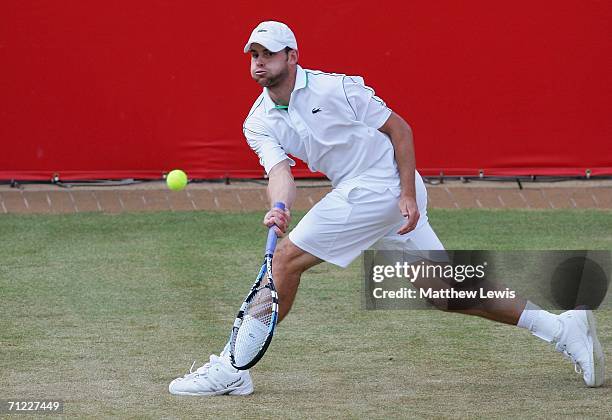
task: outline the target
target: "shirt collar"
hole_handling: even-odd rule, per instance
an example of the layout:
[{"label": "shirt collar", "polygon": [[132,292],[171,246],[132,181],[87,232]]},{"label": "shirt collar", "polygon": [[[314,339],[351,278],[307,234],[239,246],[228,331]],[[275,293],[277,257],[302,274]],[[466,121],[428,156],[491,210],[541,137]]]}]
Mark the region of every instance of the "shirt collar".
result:
[{"label": "shirt collar", "polygon": [[[292,95],[298,90],[307,87],[308,83],[308,76],[305,70],[299,65],[297,65],[296,74],[296,78],[293,90]],[[264,97],[264,101],[266,112],[268,113],[277,109],[279,109],[270,97],[267,88],[263,88]]]},{"label": "shirt collar", "polygon": [[296,79],[293,91],[294,92],[298,90],[306,87],[308,83],[308,76],[305,70],[299,65],[297,65],[297,70]]}]

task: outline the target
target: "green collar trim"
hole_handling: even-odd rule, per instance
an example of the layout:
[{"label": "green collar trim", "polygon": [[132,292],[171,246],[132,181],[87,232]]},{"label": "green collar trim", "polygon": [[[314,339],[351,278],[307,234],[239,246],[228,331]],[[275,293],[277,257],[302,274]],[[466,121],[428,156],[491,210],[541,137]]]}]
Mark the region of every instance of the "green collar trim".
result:
[{"label": "green collar trim", "polygon": [[[296,84],[292,93],[300,89],[308,87],[309,78],[308,71],[306,71],[298,65],[296,79]],[[287,105],[280,105],[274,104],[273,109],[288,110],[289,106]],[[268,95],[268,99],[273,103],[273,102]],[[298,83],[304,85],[298,87]]]}]

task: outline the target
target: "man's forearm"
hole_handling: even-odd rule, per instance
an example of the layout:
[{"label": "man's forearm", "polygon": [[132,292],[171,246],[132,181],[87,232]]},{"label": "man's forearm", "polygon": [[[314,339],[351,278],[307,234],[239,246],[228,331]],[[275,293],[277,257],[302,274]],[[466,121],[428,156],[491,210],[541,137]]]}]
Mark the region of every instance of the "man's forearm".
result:
[{"label": "man's forearm", "polygon": [[416,197],[415,184],[415,157],[412,131],[409,125],[397,114],[393,113],[386,123],[380,130],[385,133],[390,137],[394,150],[395,158],[398,168],[402,192],[402,196]]},{"label": "man's forearm", "polygon": [[397,141],[393,141],[395,156],[398,167],[402,192],[403,195],[414,197],[416,196],[415,185],[415,160],[412,133],[410,129],[407,132],[402,134],[401,139],[397,139]]},{"label": "man's forearm", "polygon": [[277,202],[283,202],[288,209],[291,209],[296,197],[296,188],[290,167],[287,161],[285,161],[278,164],[270,171],[267,191],[271,207]]}]

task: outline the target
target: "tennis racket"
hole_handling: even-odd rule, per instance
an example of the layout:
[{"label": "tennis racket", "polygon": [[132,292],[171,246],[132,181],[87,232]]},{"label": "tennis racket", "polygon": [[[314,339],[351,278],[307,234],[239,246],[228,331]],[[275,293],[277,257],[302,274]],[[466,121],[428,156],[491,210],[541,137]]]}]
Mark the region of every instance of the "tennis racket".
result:
[{"label": "tennis racket", "polygon": [[[277,236],[273,226],[269,228],[264,259],[262,266],[254,283],[241,306],[234,323],[230,338],[230,362],[236,369],[243,370],[251,368],[262,358],[270,343],[278,320],[278,298],[272,276],[272,260],[277,241]],[[275,203],[274,207],[282,210],[286,209],[284,203]],[[263,281],[267,278],[267,282]]]}]

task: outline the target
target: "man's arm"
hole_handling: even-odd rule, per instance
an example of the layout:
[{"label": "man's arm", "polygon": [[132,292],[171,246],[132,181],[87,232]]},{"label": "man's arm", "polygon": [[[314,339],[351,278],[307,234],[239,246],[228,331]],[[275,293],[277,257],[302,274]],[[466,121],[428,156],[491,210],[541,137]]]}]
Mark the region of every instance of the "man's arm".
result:
[{"label": "man's arm", "polygon": [[[290,210],[296,198],[296,186],[291,172],[289,160],[285,159],[274,166],[270,171],[267,191],[271,209],[266,215],[264,219],[264,224],[269,227],[275,224],[278,226],[277,234],[281,235],[287,230],[290,220]],[[284,211],[273,208],[275,202],[284,202],[286,210]]]},{"label": "man's arm", "polygon": [[418,220],[420,216],[416,200],[415,179],[415,159],[412,130],[408,124],[400,116],[393,112],[387,120],[379,130],[389,136],[393,145],[400,178],[401,187],[401,191],[399,203],[400,211],[407,219],[406,223],[399,229],[398,234],[404,234],[410,232],[416,227]]}]

